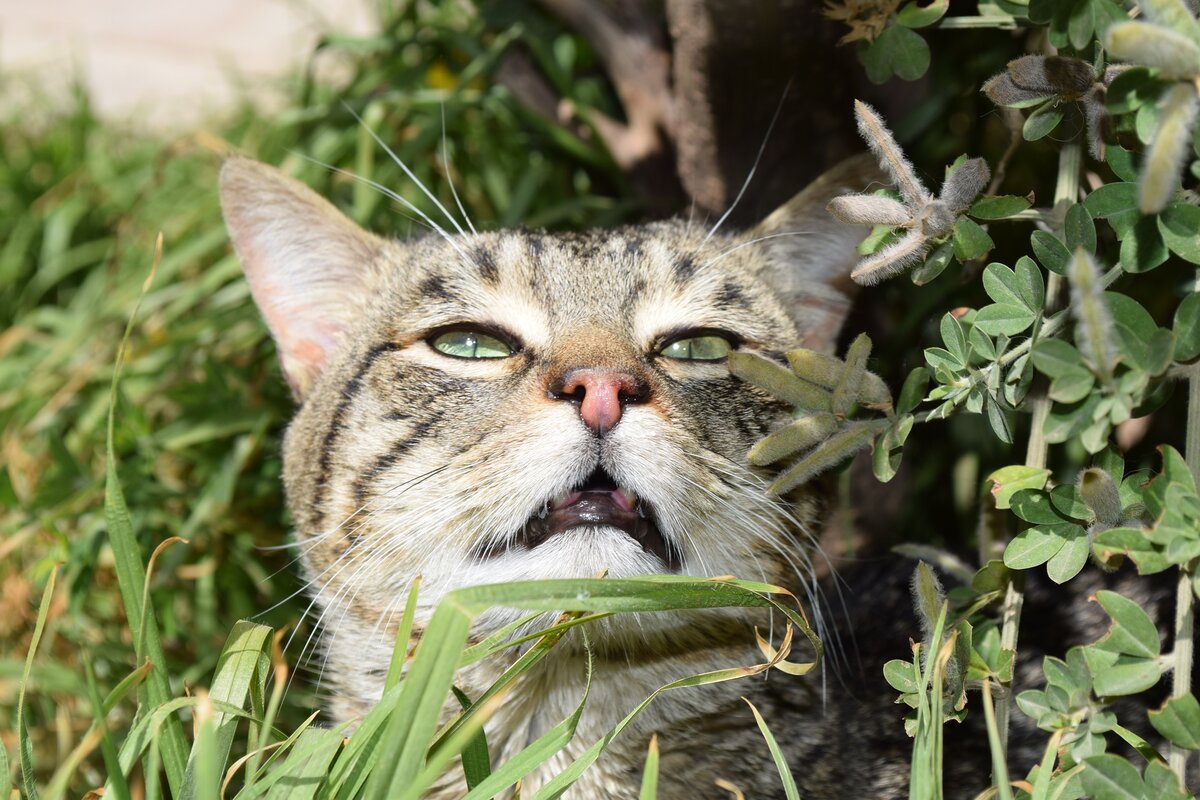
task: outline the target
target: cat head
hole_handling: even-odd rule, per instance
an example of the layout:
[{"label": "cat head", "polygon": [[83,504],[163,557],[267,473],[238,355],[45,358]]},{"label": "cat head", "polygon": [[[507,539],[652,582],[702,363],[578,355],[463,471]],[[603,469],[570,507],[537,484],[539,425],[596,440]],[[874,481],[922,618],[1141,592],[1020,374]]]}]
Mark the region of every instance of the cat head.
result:
[{"label": "cat head", "polygon": [[850,303],[848,274],[865,230],[832,222],[823,209],[834,194],[862,189],[874,170],[860,158],[837,167],[749,232],[727,233],[685,220],[564,234],[521,230],[427,236],[412,242],[392,242],[363,231],[308,188],[261,163],[233,157],[221,172],[221,198],[226,221],[253,293],[278,346],[281,363],[300,405],[285,439],[285,485],[305,565],[322,612],[386,628],[415,576],[421,575],[426,603],[460,586],[524,579],[675,572],[698,575],[727,575],[795,584],[807,566],[804,496],[773,500],[763,493],[766,478],[744,458],[749,447],[789,414],[785,405],[728,373],[725,356],[735,349],[779,359],[792,347],[831,348]]}]

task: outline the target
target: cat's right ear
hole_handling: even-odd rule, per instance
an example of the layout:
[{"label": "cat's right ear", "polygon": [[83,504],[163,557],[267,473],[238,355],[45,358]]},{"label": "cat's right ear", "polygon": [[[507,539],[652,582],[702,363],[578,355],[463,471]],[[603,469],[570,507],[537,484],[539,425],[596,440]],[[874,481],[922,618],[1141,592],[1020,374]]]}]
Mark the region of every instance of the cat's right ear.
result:
[{"label": "cat's right ear", "polygon": [[309,188],[273,168],[245,157],[230,157],[220,172],[220,201],[226,225],[249,282],[251,292],[277,344],[283,372],[298,399],[303,399],[344,337],[345,333],[370,296],[373,265],[377,264],[384,241],[363,230]]}]

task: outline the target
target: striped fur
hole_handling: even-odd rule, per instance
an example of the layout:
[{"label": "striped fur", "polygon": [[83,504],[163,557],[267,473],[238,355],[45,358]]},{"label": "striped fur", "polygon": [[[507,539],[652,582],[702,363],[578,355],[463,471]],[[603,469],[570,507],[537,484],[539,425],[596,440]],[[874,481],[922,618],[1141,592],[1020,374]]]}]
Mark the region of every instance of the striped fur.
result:
[{"label": "striped fur", "polygon": [[[404,596],[416,575],[423,579],[418,628],[445,592],[466,585],[551,577],[630,576],[664,571],[664,564],[616,528],[575,528],[529,550],[515,539],[526,519],[599,466],[654,507],[664,536],[682,555],[681,573],[761,579],[803,589],[812,580],[814,501],[804,490],[785,501],[769,500],[762,490],[767,476],[745,461],[748,446],[788,417],[786,406],[730,375],[722,363],[680,362],[655,355],[662,343],[681,329],[714,328],[736,333],[740,348],[776,359],[798,344],[829,349],[850,303],[847,276],[863,231],[830,223],[823,210],[835,193],[862,188],[870,171],[861,160],[846,163],[749,232],[716,234],[683,220],[569,234],[517,230],[428,237],[409,243],[387,242],[358,230],[307,188],[258,163],[233,158],[222,172],[222,200],[228,226],[300,404],[286,437],[284,480],[320,638],[322,675],[335,720],[359,719],[380,696]],[[729,684],[664,696],[612,746],[571,797],[635,797],[646,741],[657,730],[663,740],[664,798],[726,796],[713,782],[724,777],[757,798],[777,794],[779,786],[741,693],[795,728],[795,741],[822,742],[821,712],[811,683],[774,675],[769,681]],[[524,784],[527,792],[562,767],[658,685],[688,674],[758,661],[752,627],[767,621],[726,612],[613,619],[594,631],[599,659],[592,697],[574,744]],[[511,693],[487,733],[497,759],[509,757],[568,714],[582,691],[579,651],[569,643]],[[611,367],[633,374],[650,389],[648,402],[628,406],[614,429],[600,437],[580,421],[577,409],[548,392],[556,377],[575,367]],[[487,325],[520,343],[522,351],[508,359],[462,360],[440,355],[427,342],[432,330],[462,322]],[[487,662],[460,676],[468,695],[484,689],[501,665]],[[500,610],[484,616],[474,633],[482,636],[513,618]],[[458,797],[463,789],[452,775],[437,797]]]}]

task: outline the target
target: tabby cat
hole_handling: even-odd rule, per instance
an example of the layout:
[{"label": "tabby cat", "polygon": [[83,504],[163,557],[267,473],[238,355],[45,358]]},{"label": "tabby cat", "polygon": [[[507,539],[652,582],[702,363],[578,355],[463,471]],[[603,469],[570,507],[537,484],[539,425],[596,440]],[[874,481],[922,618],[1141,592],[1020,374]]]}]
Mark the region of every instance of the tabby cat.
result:
[{"label": "tabby cat", "polygon": [[[862,189],[875,173],[862,159],[842,163],[750,231],[731,234],[681,220],[567,234],[521,231],[436,233],[412,242],[387,241],[363,231],[308,188],[257,161],[232,157],[221,171],[221,202],[229,230],[300,407],[285,436],[283,480],[319,622],[334,720],[360,719],[380,697],[402,605],[415,576],[424,579],[416,630],[446,591],[470,585],[528,579],[649,574],[735,575],[799,588],[810,583],[817,508],[807,489],[779,501],[764,494],[765,475],[746,462],[748,447],[789,416],[781,402],[730,375],[724,359],[734,349],[780,360],[791,347],[830,349],[851,303],[848,273],[865,230],[831,223],[823,208],[836,193]],[[892,572],[851,577],[864,587],[839,625],[857,633],[864,681],[850,665],[835,676],[844,686],[780,674],[665,694],[623,733],[569,793],[576,798],[636,798],[648,739],[660,735],[662,799],[729,797],[719,778],[753,798],[783,797],[781,781],[742,696],[752,699],[780,737],[805,799],[904,797],[910,746],[873,652],[905,658],[911,622],[904,582]],[[760,661],[751,618],[729,611],[614,618],[591,632],[597,659],[589,704],[572,745],[524,782],[525,794],[542,785],[656,687],[682,676]],[[582,650],[569,643],[512,691],[486,731],[494,759],[504,761],[572,712],[583,688]],[[978,751],[948,760],[949,769],[970,777],[969,796],[988,784],[985,735]],[[503,665],[485,662],[460,674],[459,685],[472,697],[487,687]],[[460,772],[448,774],[435,797],[461,797]],[[481,636],[514,618],[498,612],[480,620]]]}]

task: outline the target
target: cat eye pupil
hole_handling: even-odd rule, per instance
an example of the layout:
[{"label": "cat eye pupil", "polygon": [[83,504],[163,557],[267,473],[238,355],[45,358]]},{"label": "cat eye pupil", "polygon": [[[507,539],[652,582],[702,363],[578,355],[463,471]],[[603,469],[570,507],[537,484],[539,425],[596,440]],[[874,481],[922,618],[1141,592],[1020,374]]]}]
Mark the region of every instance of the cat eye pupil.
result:
[{"label": "cat eye pupil", "polygon": [[715,335],[703,335],[678,339],[665,345],[659,352],[662,356],[679,360],[704,361],[717,361],[726,358],[732,349],[732,343],[723,336]]},{"label": "cat eye pupil", "polygon": [[439,352],[452,357],[473,359],[492,358],[505,358],[513,355],[513,350],[506,342],[492,335],[476,330],[454,330],[440,333],[431,340],[431,346]]}]

